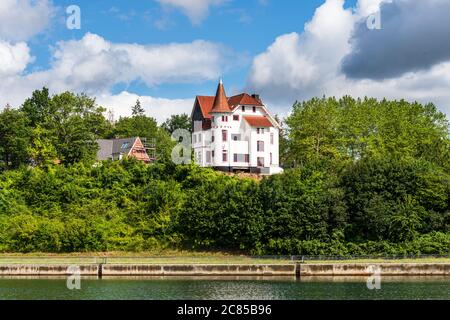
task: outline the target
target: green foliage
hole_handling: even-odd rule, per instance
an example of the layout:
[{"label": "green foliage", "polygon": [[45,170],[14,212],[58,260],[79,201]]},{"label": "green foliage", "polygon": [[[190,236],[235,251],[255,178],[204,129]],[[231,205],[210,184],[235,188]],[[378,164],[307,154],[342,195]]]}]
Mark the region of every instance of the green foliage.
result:
[{"label": "green foliage", "polygon": [[364,158],[382,158],[387,156],[398,158],[408,157],[425,159],[438,165],[448,167],[450,156],[449,125],[444,114],[439,112],[433,104],[422,105],[418,103],[409,103],[403,100],[399,101],[378,100],[365,98],[356,100],[350,97],[345,97],[339,100],[332,98],[313,99],[302,103],[295,103],[292,114],[287,118],[290,157],[294,159],[282,159],[291,164],[294,160],[297,165],[303,165],[312,160],[323,159],[358,160]]},{"label": "green foliage", "polygon": [[[0,113],[0,251],[29,252],[74,252],[123,250],[134,251],[170,248],[233,250],[259,254],[351,255],[406,254],[450,254],[450,150],[448,120],[432,105],[371,99],[357,100],[347,97],[340,99],[315,99],[295,105],[283,131],[281,153],[285,164],[294,167],[279,175],[266,177],[260,181],[234,177],[192,165],[175,166],[169,159],[174,142],[170,138],[170,132],[179,127],[189,128],[186,115],[172,117],[160,128],[153,118],[145,116],[139,102],[133,109],[133,117],[122,118],[115,124],[108,123],[103,116],[104,109],[96,105],[94,100],[86,96],[66,93],[49,97],[48,89],[34,92],[18,111],[8,108]],[[159,161],[148,166],[133,160],[94,162],[97,138],[135,136],[156,139]],[[61,165],[53,165],[56,159],[62,160]]]},{"label": "green foliage", "polygon": [[18,168],[19,166],[27,161],[27,155],[26,148],[30,145],[31,131],[28,125],[29,121],[23,112],[6,107],[0,114],[0,170]]},{"label": "green foliage", "polygon": [[29,159],[35,164],[41,164],[53,160],[58,159],[64,163],[71,164],[82,161],[88,161],[94,159],[98,147],[95,140],[109,131],[108,124],[103,115],[104,109],[96,105],[95,100],[90,98],[85,95],[77,95],[67,92],[51,97],[49,95],[48,89],[45,88],[40,91],[35,91],[30,99],[27,99],[20,110],[30,121],[30,127],[33,132],[31,146],[27,148]]},{"label": "green foliage", "polygon": [[143,116],[145,114],[145,110],[142,108],[140,100],[139,99],[135,102],[137,103],[132,107],[132,116]]},{"label": "green foliage", "polygon": [[166,130],[162,129],[153,118],[138,114],[131,117],[121,117],[114,127],[112,136],[116,138],[121,138],[138,137],[150,139],[149,142],[155,139],[157,148],[157,158],[161,161],[169,161],[174,144]]},{"label": "green foliage", "polygon": [[190,132],[192,131],[192,126],[190,117],[186,114],[182,114],[180,115],[173,115],[162,124],[162,128],[166,130],[169,134],[171,134],[177,129],[182,129],[186,130]]}]

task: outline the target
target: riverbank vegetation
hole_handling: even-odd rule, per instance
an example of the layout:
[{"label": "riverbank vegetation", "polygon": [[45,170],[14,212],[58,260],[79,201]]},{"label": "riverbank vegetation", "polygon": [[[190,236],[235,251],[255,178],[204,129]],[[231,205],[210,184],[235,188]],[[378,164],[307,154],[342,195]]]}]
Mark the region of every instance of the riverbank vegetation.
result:
[{"label": "riverbank vegetation", "polygon": [[[169,159],[172,145],[168,130],[173,127],[169,122],[161,127],[135,107],[133,116],[111,123],[104,118],[102,109],[90,98],[67,93],[52,97],[45,90],[37,92],[19,109],[6,108],[0,116],[0,252],[86,252],[168,250],[172,249],[237,251],[250,254],[327,255],[369,255],[450,254],[450,152],[449,125],[444,115],[433,106],[399,101],[356,100],[348,97],[341,99],[315,99],[294,105],[292,113],[285,121],[281,150],[285,173],[257,181],[223,174],[191,165],[176,166]],[[155,164],[147,165],[131,160],[96,163],[95,158],[95,138],[137,136],[156,137],[159,148],[159,159]]]}]

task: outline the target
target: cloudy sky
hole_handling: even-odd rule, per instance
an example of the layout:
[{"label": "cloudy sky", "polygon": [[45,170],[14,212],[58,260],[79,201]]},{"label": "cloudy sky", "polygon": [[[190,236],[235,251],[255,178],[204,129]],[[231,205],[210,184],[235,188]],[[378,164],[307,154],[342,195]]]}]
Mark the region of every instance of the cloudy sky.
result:
[{"label": "cloudy sky", "polygon": [[[148,114],[161,121],[172,114],[189,113],[196,95],[213,95],[219,77],[223,77],[229,95],[246,91],[260,94],[271,110],[285,116],[295,100],[308,99],[315,96],[339,96],[346,95],[413,100],[434,103],[450,116],[450,0],[307,0],[100,0],[0,0],[0,109],[8,103],[17,107],[36,89],[46,86],[54,93],[65,91],[84,92],[96,97],[99,104],[114,111],[116,117],[129,114],[131,106],[139,97]],[[81,15],[81,29],[69,29],[66,21],[75,22],[66,9],[72,5],[79,6]]]}]

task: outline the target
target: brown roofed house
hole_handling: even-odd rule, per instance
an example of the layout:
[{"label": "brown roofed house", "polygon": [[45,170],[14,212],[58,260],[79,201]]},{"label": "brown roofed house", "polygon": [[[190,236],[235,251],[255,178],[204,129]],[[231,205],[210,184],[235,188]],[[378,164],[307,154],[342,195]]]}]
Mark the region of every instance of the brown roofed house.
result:
[{"label": "brown roofed house", "polygon": [[134,158],[145,163],[149,163],[155,160],[154,157],[150,157],[148,153],[146,147],[139,137],[133,137],[135,138],[115,139],[103,139],[97,140],[99,147],[97,154],[97,160],[111,160],[116,161],[128,157]]}]

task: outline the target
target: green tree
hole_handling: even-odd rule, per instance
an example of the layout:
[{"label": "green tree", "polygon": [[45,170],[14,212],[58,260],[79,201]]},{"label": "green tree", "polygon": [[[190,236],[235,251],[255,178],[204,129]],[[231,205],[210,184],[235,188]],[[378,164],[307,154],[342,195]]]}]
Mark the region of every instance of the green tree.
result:
[{"label": "green tree", "polygon": [[43,165],[48,164],[54,161],[58,158],[57,152],[55,147],[52,143],[52,138],[50,137],[48,132],[39,125],[33,129],[31,134],[32,140],[29,146],[27,151],[33,165]]},{"label": "green tree", "polygon": [[41,90],[35,90],[32,95],[32,97],[26,100],[22,106],[21,110],[25,113],[26,117],[30,120],[31,127],[35,127],[39,124],[43,123],[48,115],[49,115],[51,99],[48,88],[44,88]]},{"label": "green tree", "polygon": [[449,167],[450,151],[449,124],[444,114],[438,111],[434,105],[430,104],[409,103],[403,100],[397,101],[380,100],[366,98],[356,100],[350,97],[345,97],[339,100],[332,98],[312,99],[302,103],[295,103],[292,114],[286,120],[288,127],[288,144],[289,156],[299,164],[303,165],[315,159],[332,159],[357,161],[365,157],[376,158],[382,158],[388,156],[399,158],[422,158],[439,165]]},{"label": "green tree", "polygon": [[192,133],[192,126],[190,117],[186,114],[182,114],[180,115],[173,115],[162,124],[162,128],[163,128],[170,134],[171,134],[177,129],[182,129],[187,130]]},{"label": "green tree", "polygon": [[132,116],[141,116],[145,115],[145,110],[142,108],[140,100],[138,99],[135,104],[132,108]]},{"label": "green tree", "polygon": [[[35,159],[40,157],[39,152],[43,152],[43,142],[46,146],[46,152],[54,152],[50,149],[55,149],[58,158],[64,163],[75,163],[81,161],[94,159],[98,147],[95,141],[97,138],[105,136],[111,131],[111,126],[103,115],[105,109],[96,105],[95,100],[84,95],[77,95],[67,92],[50,97],[47,89],[45,88],[40,91],[35,91],[30,99],[26,100],[21,109],[24,114],[31,119],[30,126],[38,136],[39,141],[35,139],[33,149]],[[45,136],[46,141],[41,140]]]},{"label": "green tree", "polygon": [[31,134],[29,126],[29,121],[26,115],[20,111],[7,106],[0,114],[0,169],[9,169],[16,168],[23,164],[27,164],[29,160],[27,149],[29,147]]},{"label": "green tree", "polygon": [[113,136],[116,138],[123,138],[138,137],[145,138],[150,142],[154,140],[156,144],[156,154],[158,159],[163,160],[169,160],[171,156],[171,151],[174,145],[167,131],[159,127],[155,119],[142,115],[138,116],[128,117],[121,117],[113,129]]}]

